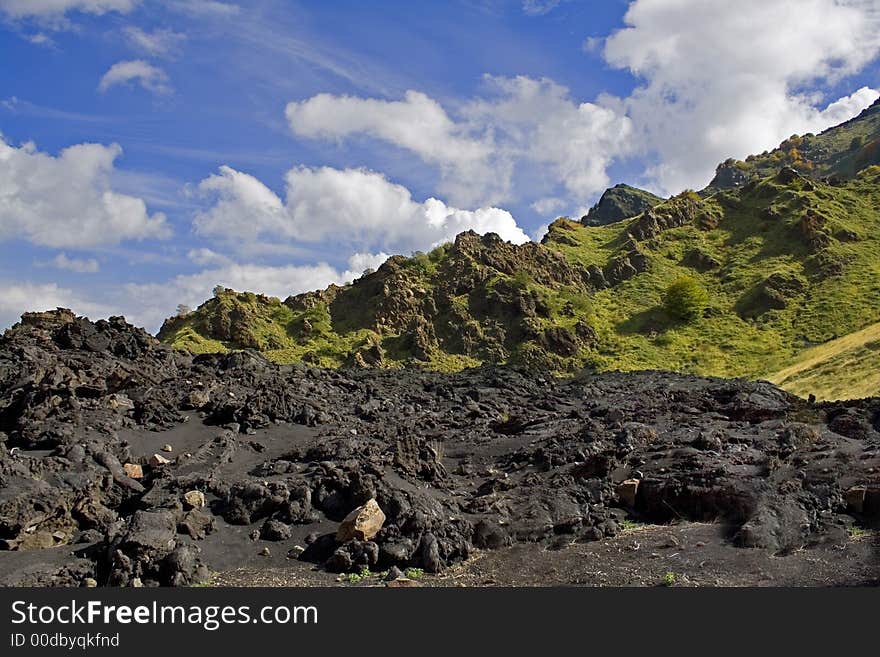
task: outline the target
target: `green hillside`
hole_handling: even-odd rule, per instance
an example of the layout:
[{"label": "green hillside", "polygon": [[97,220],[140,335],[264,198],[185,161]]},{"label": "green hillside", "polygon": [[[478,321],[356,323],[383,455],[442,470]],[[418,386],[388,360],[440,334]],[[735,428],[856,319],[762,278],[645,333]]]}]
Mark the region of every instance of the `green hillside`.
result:
[{"label": "green hillside", "polygon": [[[244,348],[257,348],[278,362],[302,361],[328,366],[392,367],[409,365],[450,371],[490,361],[571,373],[585,367],[600,370],[661,369],[726,376],[765,377],[798,363],[810,349],[880,322],[880,166],[869,166],[844,176],[853,154],[829,155],[834,146],[877,129],[877,105],[858,119],[816,137],[808,152],[815,155],[821,142],[826,164],[796,168],[765,165],[775,154],[755,160],[748,177],[733,187],[683,193],[629,219],[596,228],[562,218],[553,223],[542,244],[511,245],[490,234],[482,237],[469,232],[427,254],[391,257],[382,267],[349,285],[280,300],[223,290],[187,316],[168,319],[159,337],[177,347],[199,352]],[[684,316],[665,301],[668,288],[682,279],[708,301]],[[806,395],[815,383],[792,383],[793,390]],[[830,178],[823,176],[830,166],[840,173]],[[870,366],[870,358],[861,358],[859,366]]]}]

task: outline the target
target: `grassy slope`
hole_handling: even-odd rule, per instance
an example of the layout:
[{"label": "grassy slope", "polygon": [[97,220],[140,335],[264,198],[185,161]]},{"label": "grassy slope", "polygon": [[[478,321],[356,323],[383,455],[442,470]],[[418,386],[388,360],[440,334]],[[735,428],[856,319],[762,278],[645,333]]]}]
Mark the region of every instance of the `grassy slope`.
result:
[{"label": "grassy slope", "polygon": [[808,349],[802,353],[796,363],[768,377],[769,380],[801,396],[812,394],[821,400],[832,400],[880,396],[880,323],[824,344]]}]

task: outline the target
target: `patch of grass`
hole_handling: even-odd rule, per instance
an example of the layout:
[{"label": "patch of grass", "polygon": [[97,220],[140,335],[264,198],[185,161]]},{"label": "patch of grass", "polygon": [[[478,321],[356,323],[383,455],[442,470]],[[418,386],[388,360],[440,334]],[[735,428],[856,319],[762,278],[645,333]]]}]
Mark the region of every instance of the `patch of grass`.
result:
[{"label": "patch of grass", "polygon": [[848,532],[851,539],[858,540],[866,537],[871,535],[872,531],[859,527],[854,526],[850,527]]},{"label": "patch of grass", "polygon": [[624,519],[618,522],[619,528],[625,531],[629,531],[636,530],[647,526],[643,523],[635,520],[629,519]]},{"label": "patch of grass", "polygon": [[373,575],[368,566],[363,566],[360,571],[353,573],[347,573],[341,576],[341,581],[350,584],[355,584],[373,576]]},{"label": "patch of grass", "polygon": [[422,578],[424,575],[424,571],[420,568],[411,567],[404,570],[404,574],[407,578],[415,580]]},{"label": "patch of grass", "polygon": [[678,581],[678,575],[671,571],[665,573],[661,580],[660,584],[665,587],[671,587],[675,585]]}]

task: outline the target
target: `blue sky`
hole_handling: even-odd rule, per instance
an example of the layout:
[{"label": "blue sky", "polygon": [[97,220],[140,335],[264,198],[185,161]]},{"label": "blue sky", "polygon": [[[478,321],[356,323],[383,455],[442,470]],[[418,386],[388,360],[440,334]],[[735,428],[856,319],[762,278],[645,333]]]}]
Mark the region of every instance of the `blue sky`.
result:
[{"label": "blue sky", "polygon": [[0,0],[0,327],[11,325],[23,310],[65,305],[93,317],[122,314],[153,331],[179,304],[196,305],[218,284],[283,296],[352,279],[390,254],[426,250],[470,228],[520,242],[541,236],[541,228],[558,215],[580,216],[611,183],[629,182],[666,195],[707,183],[718,161],[768,149],[792,133],[818,131],[849,118],[878,98],[880,38],[878,0],[604,0],[465,0],[438,2],[147,0]]}]

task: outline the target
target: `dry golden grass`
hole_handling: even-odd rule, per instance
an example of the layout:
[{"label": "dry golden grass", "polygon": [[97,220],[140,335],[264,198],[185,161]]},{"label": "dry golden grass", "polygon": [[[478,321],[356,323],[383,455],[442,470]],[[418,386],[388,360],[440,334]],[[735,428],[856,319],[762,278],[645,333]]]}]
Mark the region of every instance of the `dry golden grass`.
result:
[{"label": "dry golden grass", "polygon": [[839,399],[868,397],[880,395],[880,322],[864,329],[807,350],[801,354],[797,362],[766,378],[787,390],[804,397],[813,394],[817,399],[830,401]]}]

